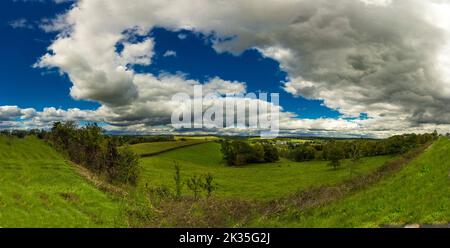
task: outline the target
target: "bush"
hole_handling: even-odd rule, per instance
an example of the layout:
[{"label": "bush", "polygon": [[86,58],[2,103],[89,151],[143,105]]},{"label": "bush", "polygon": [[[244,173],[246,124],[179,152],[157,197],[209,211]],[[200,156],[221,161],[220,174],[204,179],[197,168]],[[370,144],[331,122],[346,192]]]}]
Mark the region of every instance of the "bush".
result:
[{"label": "bush", "polygon": [[56,122],[50,132],[46,137],[51,141],[55,148],[65,154],[74,162],[81,165],[98,174],[105,175],[110,182],[116,182],[136,185],[139,174],[139,158],[127,147],[119,148],[118,140],[112,137],[105,136],[102,129],[95,124],[88,125],[79,129],[74,122],[65,122],[67,123]]},{"label": "bush", "polygon": [[308,144],[302,144],[298,146],[290,151],[288,155],[288,158],[294,161],[299,162],[314,160],[316,156],[316,151],[313,147]]},{"label": "bush", "polygon": [[236,140],[232,141],[225,140],[221,142],[222,147],[221,149],[224,159],[228,165],[235,166],[241,166],[250,163],[255,163],[274,162],[279,160],[279,154],[277,149],[274,145],[267,143],[259,143],[251,144],[247,142]]},{"label": "bush", "polygon": [[217,188],[217,184],[215,183],[214,182],[214,177],[212,174],[208,173],[209,174],[204,175],[204,184],[203,182],[202,187],[206,192],[206,196],[209,198],[212,194]]},{"label": "bush", "polygon": [[119,161],[116,174],[116,177],[111,179],[124,183],[127,183],[132,185],[136,185],[138,181],[140,169],[139,164],[139,156],[134,153],[127,147],[120,150],[118,159]]},{"label": "bush", "polygon": [[264,161],[267,162],[274,162],[278,161],[280,156],[279,157],[279,152],[277,148],[273,145],[269,144],[264,144]]},{"label": "bush", "polygon": [[337,169],[341,164],[340,160],[344,159],[345,157],[344,149],[343,148],[338,142],[333,141],[328,143],[324,146],[324,150],[325,158],[330,161],[329,166],[333,167],[333,169]]},{"label": "bush", "polygon": [[199,198],[202,187],[202,178],[199,176],[196,175],[192,177],[187,181],[187,187],[192,191],[194,195],[194,199],[196,200]]}]

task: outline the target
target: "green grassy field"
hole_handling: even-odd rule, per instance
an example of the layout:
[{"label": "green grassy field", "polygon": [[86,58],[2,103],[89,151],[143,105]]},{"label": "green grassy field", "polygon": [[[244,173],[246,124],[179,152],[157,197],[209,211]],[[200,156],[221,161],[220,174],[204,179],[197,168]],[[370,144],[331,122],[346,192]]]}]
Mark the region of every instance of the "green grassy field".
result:
[{"label": "green grassy field", "polygon": [[[278,163],[249,165],[242,167],[229,167],[223,164],[219,143],[206,143],[167,152],[153,157],[143,158],[141,162],[142,170],[141,187],[148,186],[166,186],[173,187],[174,164],[176,160],[181,166],[181,174],[184,180],[188,179],[191,175],[210,173],[215,176],[218,184],[217,197],[238,197],[248,199],[272,199],[304,189],[315,186],[334,184],[362,173],[366,173],[384,164],[391,158],[386,156],[366,158],[362,159],[359,165],[351,173],[348,166],[350,162],[346,160],[340,170],[332,170],[325,161],[316,161],[299,163],[282,160]],[[185,187],[185,194],[189,193]]]},{"label": "green grassy field", "polygon": [[[214,175],[219,186],[215,196],[222,201],[233,199],[253,200],[258,204],[282,197],[288,197],[295,192],[319,186],[337,184],[347,179],[369,173],[394,158],[386,156],[365,158],[350,172],[350,161],[344,161],[342,169],[334,170],[327,166],[327,162],[317,161],[297,163],[284,160],[271,164],[258,164],[241,167],[229,167],[223,164],[219,143],[207,142],[203,139],[169,142],[160,142],[136,145],[131,147],[141,154],[156,154],[141,159],[142,171],[138,186],[135,190],[128,188],[130,194],[126,199],[98,189],[80,174],[77,168],[44,142],[34,137],[19,139],[0,136],[0,227],[125,227],[155,225],[160,226],[159,222],[141,222],[139,213],[154,215],[148,201],[148,187],[167,186],[174,189],[174,162],[181,164],[181,173],[183,181],[187,180],[190,176],[210,173]],[[395,174],[368,188],[320,208],[302,210],[291,208],[277,215],[263,218],[252,216],[252,220],[247,225],[261,227],[377,227],[385,225],[401,225],[411,223],[429,224],[448,223],[450,219],[450,182],[449,178],[450,166],[449,154],[450,148],[450,140],[442,138],[423,154]],[[162,216],[158,221],[171,225]],[[130,209],[138,214],[130,219]],[[183,195],[191,195],[184,186]],[[189,206],[189,201],[182,202],[183,206]]]},{"label": "green grassy field", "polygon": [[255,222],[254,226],[305,227],[376,227],[394,225],[402,226],[408,224],[446,224],[450,222],[450,162],[449,158],[450,140],[442,137],[423,154],[399,172],[384,180],[375,186],[329,205],[321,208],[301,212],[294,210],[276,219]]},{"label": "green grassy field", "polygon": [[207,142],[205,139],[186,139],[188,140],[171,141],[163,142],[159,142],[143,143],[130,146],[131,150],[135,153],[141,156],[150,156],[158,154],[163,152],[180,148],[193,145],[199,144]]},{"label": "green grassy field", "polygon": [[22,140],[15,138],[6,138],[0,135],[0,227],[83,227],[120,226],[124,225],[120,212],[120,205],[118,201],[114,201],[110,197],[87,182],[77,172],[74,167],[67,162],[56,152],[42,141],[32,136]]}]

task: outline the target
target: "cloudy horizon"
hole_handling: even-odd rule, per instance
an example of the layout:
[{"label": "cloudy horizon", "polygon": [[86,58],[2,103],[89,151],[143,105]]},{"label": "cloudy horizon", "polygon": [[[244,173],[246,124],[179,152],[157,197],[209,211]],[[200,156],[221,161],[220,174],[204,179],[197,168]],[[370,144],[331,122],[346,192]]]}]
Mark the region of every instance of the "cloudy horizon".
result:
[{"label": "cloudy horizon", "polygon": [[[226,94],[243,94],[251,92],[280,93],[280,134],[343,137],[385,137],[400,133],[450,132],[450,15],[450,0],[269,0],[264,2],[256,0],[195,0],[189,1],[143,0],[123,1],[119,0],[37,1],[14,0],[3,6],[14,10],[3,18],[2,37],[22,38],[22,42],[10,42],[5,38],[2,48],[6,53],[1,80],[0,107],[0,129],[20,129],[47,128],[55,121],[99,122],[108,131],[117,133],[154,134],[177,132],[170,125],[171,113],[183,103],[172,100],[173,95],[182,92],[192,96],[193,86],[200,85],[220,100]],[[187,131],[191,134],[255,134],[251,131],[235,129]],[[41,15],[31,14],[29,8],[45,8]],[[27,68],[21,73],[17,68]]]}]

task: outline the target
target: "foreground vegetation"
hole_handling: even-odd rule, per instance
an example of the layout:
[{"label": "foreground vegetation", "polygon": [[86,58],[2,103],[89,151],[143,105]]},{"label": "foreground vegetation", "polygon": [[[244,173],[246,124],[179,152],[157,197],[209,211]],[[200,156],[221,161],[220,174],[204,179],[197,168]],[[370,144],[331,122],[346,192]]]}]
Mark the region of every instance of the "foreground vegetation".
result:
[{"label": "foreground vegetation", "polygon": [[139,176],[138,157],[127,147],[121,147],[119,150],[119,143],[117,138],[104,135],[102,129],[95,124],[90,124],[80,128],[73,122],[68,122],[64,123],[57,122],[53,126],[50,132],[46,132],[43,136],[53,146],[72,161],[88,169],[97,174],[106,178],[110,183],[136,184]]},{"label": "foreground vegetation", "polygon": [[[333,170],[328,167],[326,161],[313,161],[301,163],[293,162],[283,159],[276,163],[270,163],[254,164],[243,167],[230,167],[226,166],[220,151],[221,145],[217,143],[206,143],[172,151],[156,156],[141,159],[142,170],[140,184],[141,189],[146,186],[161,187],[166,186],[174,190],[173,176],[175,163],[181,164],[181,176],[186,180],[195,175],[201,175],[208,172],[214,175],[219,186],[216,192],[217,197],[234,197],[248,199],[269,199],[283,196],[301,189],[306,189],[313,186],[336,183],[348,178],[370,172],[388,161],[393,157],[387,156],[362,158],[357,167],[353,168],[350,160],[345,160],[341,169]],[[190,196],[191,192],[185,187],[182,192]]]}]

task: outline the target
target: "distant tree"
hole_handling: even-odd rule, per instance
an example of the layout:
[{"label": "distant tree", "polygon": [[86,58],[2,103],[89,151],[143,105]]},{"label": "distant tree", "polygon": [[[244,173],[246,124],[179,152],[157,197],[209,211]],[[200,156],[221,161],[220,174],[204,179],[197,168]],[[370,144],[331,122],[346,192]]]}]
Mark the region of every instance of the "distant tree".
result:
[{"label": "distant tree", "polygon": [[290,159],[297,162],[308,161],[315,159],[316,155],[316,151],[314,147],[313,147],[308,144],[301,144],[291,150],[289,155]]},{"label": "distant tree", "polygon": [[264,152],[264,161],[270,163],[278,161],[280,156],[279,153],[278,149],[272,144],[263,144]]},{"label": "distant tree", "polygon": [[434,130],[434,132],[432,134],[433,138],[436,139],[440,136],[439,135],[437,131],[438,130]]},{"label": "distant tree", "polygon": [[237,153],[234,148],[231,142],[227,140],[222,140],[221,143],[221,150],[224,159],[228,165],[235,165],[235,164]]},{"label": "distant tree", "polygon": [[244,164],[253,163],[274,162],[279,160],[279,154],[277,148],[272,144],[266,142],[262,143],[258,142],[254,143],[250,143],[245,141],[236,140],[232,141],[224,140],[221,143],[221,150],[224,159],[228,165],[237,166],[246,165]]},{"label": "distant tree", "polygon": [[341,160],[345,158],[344,151],[343,149],[338,142],[334,141],[330,141],[325,147],[326,158],[330,161],[329,164],[333,169],[337,170],[341,165]]},{"label": "distant tree", "polygon": [[350,157],[351,163],[349,167],[350,173],[350,175],[353,175],[355,168],[358,164],[359,163],[362,156],[362,152],[360,147],[360,143],[358,142],[352,142],[351,146],[350,147]]}]

